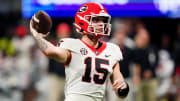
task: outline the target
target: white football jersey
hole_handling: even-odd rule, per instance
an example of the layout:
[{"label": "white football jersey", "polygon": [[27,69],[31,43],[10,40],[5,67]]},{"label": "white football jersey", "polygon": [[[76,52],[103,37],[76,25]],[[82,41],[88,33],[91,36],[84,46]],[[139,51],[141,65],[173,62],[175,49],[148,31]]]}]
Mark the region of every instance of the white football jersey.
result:
[{"label": "white football jersey", "polygon": [[104,97],[106,86],[106,84],[109,78],[113,71],[113,67],[116,63],[122,59],[122,54],[119,47],[112,43],[108,43],[102,42],[103,43],[101,47],[97,49],[94,48],[90,46],[81,40],[79,39],[66,38],[61,40],[60,39],[59,46],[60,47],[67,49],[71,52],[71,58],[68,64],[66,65],[65,70],[66,76],[65,95],[72,94],[82,94],[91,96],[96,97]]}]

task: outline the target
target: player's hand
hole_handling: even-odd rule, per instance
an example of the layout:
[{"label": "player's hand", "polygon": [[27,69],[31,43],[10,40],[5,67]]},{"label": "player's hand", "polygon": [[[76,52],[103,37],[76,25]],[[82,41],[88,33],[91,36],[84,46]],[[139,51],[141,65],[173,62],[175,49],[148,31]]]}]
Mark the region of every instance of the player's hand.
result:
[{"label": "player's hand", "polygon": [[32,35],[37,35],[38,34],[42,37],[44,38],[48,36],[50,33],[51,32],[45,33],[47,34],[38,33],[34,27],[33,29],[32,20],[31,18],[30,23],[30,31]]},{"label": "player's hand", "polygon": [[51,33],[49,32],[45,34],[39,33],[41,36],[41,37],[45,38]]},{"label": "player's hand", "polygon": [[127,85],[125,81],[117,80],[113,83],[112,88],[116,93],[118,90],[119,89],[123,89],[127,88]]}]

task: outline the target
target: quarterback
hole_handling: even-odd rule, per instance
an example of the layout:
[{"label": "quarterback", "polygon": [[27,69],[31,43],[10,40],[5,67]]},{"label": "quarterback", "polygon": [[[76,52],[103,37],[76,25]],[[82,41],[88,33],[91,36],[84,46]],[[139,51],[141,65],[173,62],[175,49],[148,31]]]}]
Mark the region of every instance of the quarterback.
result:
[{"label": "quarterback", "polygon": [[85,3],[80,7],[75,16],[75,26],[78,33],[82,34],[82,38],[78,39],[66,38],[59,41],[58,46],[55,46],[43,38],[42,33],[38,33],[32,26],[32,22],[30,22],[30,30],[32,35],[35,39],[38,45],[41,50],[46,56],[64,64],[65,64],[66,81],[65,92],[65,101],[103,101],[105,94],[106,85],[109,78],[111,80],[113,89],[119,97],[123,98],[127,96],[129,91],[128,85],[125,81],[120,71],[119,61],[123,59],[122,54],[118,46],[115,45],[115,44],[99,41],[99,38],[105,36],[110,36],[111,26],[110,22],[111,18],[107,11],[101,4],[95,3]]}]

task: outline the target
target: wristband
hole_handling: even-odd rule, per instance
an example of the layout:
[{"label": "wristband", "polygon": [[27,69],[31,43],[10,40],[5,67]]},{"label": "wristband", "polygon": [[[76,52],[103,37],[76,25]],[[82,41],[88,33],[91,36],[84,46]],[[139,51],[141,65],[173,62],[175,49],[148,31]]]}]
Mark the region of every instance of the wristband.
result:
[{"label": "wristband", "polygon": [[118,92],[118,96],[121,97],[126,97],[128,95],[129,91],[129,86],[127,82],[126,81],[127,87],[124,89],[120,89],[119,87]]}]

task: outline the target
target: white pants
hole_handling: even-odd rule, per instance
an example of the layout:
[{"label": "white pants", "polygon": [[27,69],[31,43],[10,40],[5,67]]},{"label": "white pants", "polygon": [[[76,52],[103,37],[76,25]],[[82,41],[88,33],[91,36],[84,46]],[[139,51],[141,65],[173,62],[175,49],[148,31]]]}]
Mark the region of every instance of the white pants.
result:
[{"label": "white pants", "polygon": [[65,101],[103,101],[103,98],[99,98],[86,95],[78,94],[69,94],[71,95],[67,95],[65,99]]}]

